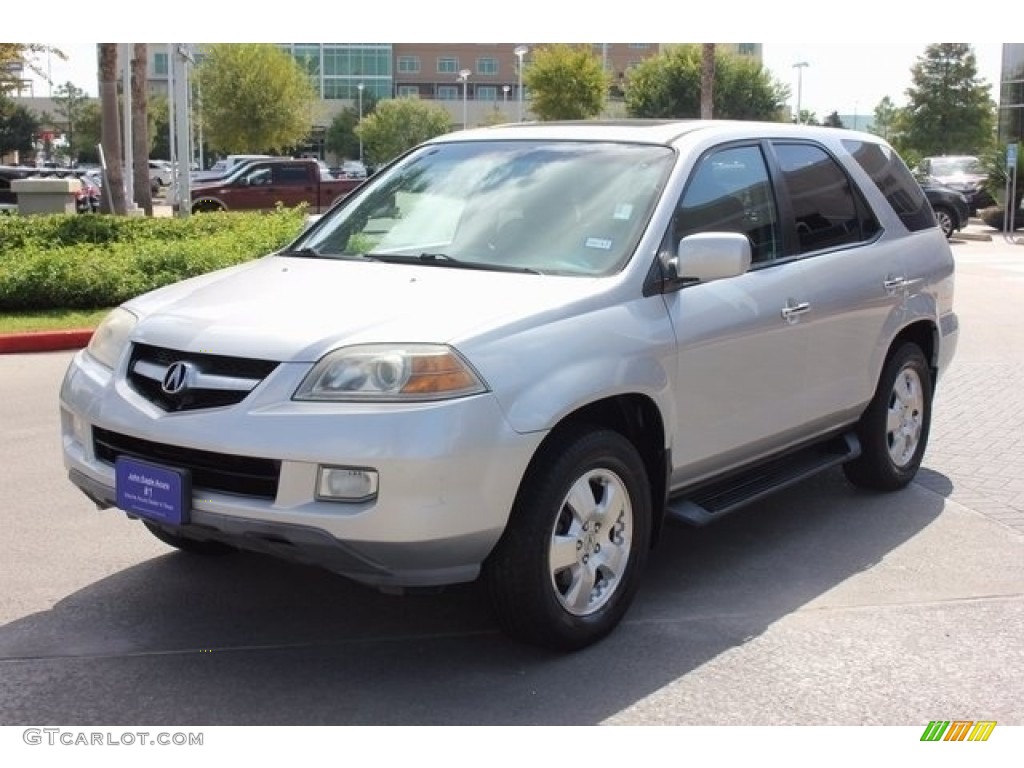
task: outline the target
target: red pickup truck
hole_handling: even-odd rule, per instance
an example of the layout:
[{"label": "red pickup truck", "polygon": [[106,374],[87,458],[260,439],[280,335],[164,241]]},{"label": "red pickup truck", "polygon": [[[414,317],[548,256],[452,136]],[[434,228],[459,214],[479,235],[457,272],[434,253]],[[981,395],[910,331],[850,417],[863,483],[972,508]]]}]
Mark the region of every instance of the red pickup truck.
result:
[{"label": "red pickup truck", "polygon": [[191,184],[191,209],[193,213],[232,210],[273,210],[279,203],[289,207],[307,203],[310,213],[321,213],[362,183],[363,179],[335,179],[314,159],[293,159],[273,158],[246,162],[224,178]]}]

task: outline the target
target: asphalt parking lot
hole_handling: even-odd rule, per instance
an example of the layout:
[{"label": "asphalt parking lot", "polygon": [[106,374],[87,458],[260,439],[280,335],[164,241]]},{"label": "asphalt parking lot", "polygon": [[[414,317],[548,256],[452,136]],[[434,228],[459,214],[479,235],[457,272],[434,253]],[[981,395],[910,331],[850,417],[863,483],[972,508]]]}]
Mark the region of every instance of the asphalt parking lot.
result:
[{"label": "asphalt parking lot", "polygon": [[995,720],[1001,725],[1024,725],[1024,359],[1024,248],[995,237],[954,242],[961,335],[956,362],[937,390],[931,442],[919,480],[899,494],[877,495],[854,490],[839,472],[827,473],[705,529],[670,528],[652,560],[638,599],[623,625],[608,640],[575,655],[557,656],[514,644],[498,632],[476,587],[402,598],[380,595],[319,570],[246,555],[201,560],[169,550],[115,510],[99,512],[65,479],[58,446],[57,390],[71,352],[0,355],[0,420],[7,438],[0,446],[0,523],[4,531],[0,571],[0,722],[9,725],[197,724],[422,725],[924,725],[935,719]]}]

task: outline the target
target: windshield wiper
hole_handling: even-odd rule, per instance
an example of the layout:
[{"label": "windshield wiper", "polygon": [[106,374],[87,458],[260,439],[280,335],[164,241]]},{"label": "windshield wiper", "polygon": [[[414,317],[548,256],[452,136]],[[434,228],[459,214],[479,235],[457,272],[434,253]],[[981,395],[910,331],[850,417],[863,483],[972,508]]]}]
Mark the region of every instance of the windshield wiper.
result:
[{"label": "windshield wiper", "polygon": [[313,247],[304,247],[302,248],[278,251],[278,255],[289,256],[312,257],[317,257],[323,255]]},{"label": "windshield wiper", "polygon": [[477,270],[538,274],[544,274],[533,268],[491,263],[487,262],[464,261],[440,252],[423,252],[419,254],[401,254],[377,252],[362,253],[362,257],[371,260],[389,263],[417,263],[435,266]]}]

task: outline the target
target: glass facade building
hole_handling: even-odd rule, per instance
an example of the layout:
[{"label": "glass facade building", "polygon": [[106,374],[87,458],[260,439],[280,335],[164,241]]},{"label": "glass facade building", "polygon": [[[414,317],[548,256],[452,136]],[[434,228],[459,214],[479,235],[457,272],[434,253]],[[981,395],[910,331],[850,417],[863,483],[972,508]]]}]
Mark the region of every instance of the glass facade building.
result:
[{"label": "glass facade building", "polygon": [[1024,143],[1024,43],[1003,43],[1002,48],[1001,79],[999,97],[998,126],[998,139],[1000,146],[1012,143]]},{"label": "glass facade building", "polygon": [[371,94],[378,99],[391,98],[393,91],[393,53],[391,44],[299,43],[282,45],[309,73],[319,98],[326,100],[354,100],[358,98],[358,85],[363,84],[365,95]]}]

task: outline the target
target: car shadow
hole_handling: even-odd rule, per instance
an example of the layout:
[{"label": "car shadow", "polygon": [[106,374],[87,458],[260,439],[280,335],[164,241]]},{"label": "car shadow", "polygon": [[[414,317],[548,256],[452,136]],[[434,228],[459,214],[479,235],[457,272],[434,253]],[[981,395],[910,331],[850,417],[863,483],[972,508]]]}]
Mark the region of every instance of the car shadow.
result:
[{"label": "car shadow", "polygon": [[602,722],[722,654],[749,642],[775,623],[868,568],[934,521],[943,510],[943,498],[915,485],[897,494],[879,495],[851,489],[839,471],[831,471],[700,530],[668,525],[648,564],[638,598],[623,624],[605,641],[575,654],[559,655],[515,643],[498,632],[481,589],[471,584],[435,594],[385,596],[327,572],[247,554],[207,558],[172,552],[117,572],[59,600],[52,608],[0,626],[0,656],[6,674],[0,689],[0,716],[6,724],[118,725],[194,724],[415,725],[582,725]]}]

